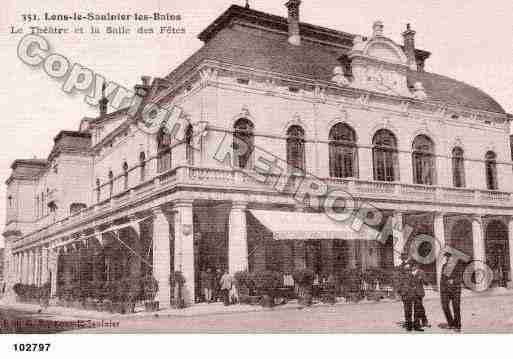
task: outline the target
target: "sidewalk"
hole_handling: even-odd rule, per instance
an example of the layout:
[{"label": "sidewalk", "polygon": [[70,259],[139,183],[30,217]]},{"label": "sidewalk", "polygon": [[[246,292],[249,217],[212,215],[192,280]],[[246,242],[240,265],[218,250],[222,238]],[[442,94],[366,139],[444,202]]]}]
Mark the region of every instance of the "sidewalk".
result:
[{"label": "sidewalk", "polygon": [[[41,307],[35,304],[19,303],[5,303],[0,299],[0,308],[7,308],[32,313],[39,319],[53,320],[57,321],[90,320],[117,320],[142,319],[156,317],[192,317],[219,314],[248,313],[252,312],[269,311],[296,310],[300,307],[295,299],[284,305],[277,306],[271,309],[255,305],[240,304],[225,306],[221,303],[201,303],[182,309],[177,309],[171,308],[154,312],[145,312],[143,307],[136,308],[136,313],[126,314],[93,311],[89,310],[58,306],[50,306],[46,309],[40,312]],[[513,291],[502,288],[496,288],[483,293],[476,293],[466,290],[461,294],[464,297],[513,296]],[[334,306],[352,306],[372,305],[379,302],[364,300],[357,303],[348,303],[343,298],[339,298],[336,304],[332,305],[319,302],[314,304],[311,308]],[[438,292],[434,291],[428,291],[425,300],[438,300],[439,296]],[[378,303],[391,303],[396,300],[385,299]]]}]

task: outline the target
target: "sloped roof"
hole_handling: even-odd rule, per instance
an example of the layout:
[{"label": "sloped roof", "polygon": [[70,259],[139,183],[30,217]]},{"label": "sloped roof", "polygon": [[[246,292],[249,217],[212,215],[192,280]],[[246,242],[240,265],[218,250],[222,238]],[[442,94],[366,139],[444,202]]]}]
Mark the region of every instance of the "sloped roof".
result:
[{"label": "sloped roof", "polygon": [[409,80],[412,84],[417,81],[421,81],[430,99],[445,102],[451,104],[455,104],[486,111],[501,113],[506,113],[500,104],[482,90],[478,88],[457,80],[441,75],[433,73],[410,71],[408,75]]},{"label": "sloped roof", "polygon": [[[244,12],[253,16],[262,14],[271,22],[282,24],[286,19],[281,17],[233,6],[222,15],[201,33],[199,37],[207,42],[200,49],[168,75],[165,79],[171,82],[177,81],[189,71],[205,60],[211,60],[289,75],[305,77],[315,80],[331,81],[333,68],[340,65],[339,58],[348,51],[341,47],[314,43],[310,41],[303,41],[300,46],[295,46],[288,43],[285,36],[259,36],[255,33],[237,30],[227,25],[234,12],[238,15]],[[410,84],[421,80],[430,99],[490,112],[505,113],[504,109],[490,96],[481,90],[472,86],[445,76],[427,72],[410,71],[407,76]],[[338,46],[345,42],[353,35],[302,23],[302,29],[310,29],[311,33],[315,31],[321,31],[335,39],[338,35]],[[417,50],[417,57],[425,58],[429,56],[429,52]]]}]

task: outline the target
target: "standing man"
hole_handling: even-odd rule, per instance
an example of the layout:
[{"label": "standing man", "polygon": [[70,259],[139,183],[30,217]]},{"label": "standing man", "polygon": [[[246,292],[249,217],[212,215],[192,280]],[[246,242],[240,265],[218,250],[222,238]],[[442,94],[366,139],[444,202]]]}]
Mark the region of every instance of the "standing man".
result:
[{"label": "standing man", "polygon": [[[462,272],[460,266],[456,265],[453,269],[449,267],[449,261],[452,255],[448,252],[444,252],[444,263],[441,270],[441,278],[440,287],[441,305],[447,321],[446,325],[441,324],[440,327],[454,330],[457,332],[461,332],[461,315],[460,308],[462,284]],[[450,306],[452,303],[452,313]]]},{"label": "standing man", "polygon": [[230,291],[232,287],[232,279],[227,270],[225,270],[220,280],[220,287],[223,299],[224,305],[227,306],[230,304]]},{"label": "standing man", "polygon": [[394,284],[395,289],[401,300],[403,304],[404,314],[404,327],[407,331],[411,331],[413,328],[412,316],[413,306],[413,299],[411,286],[412,280],[412,274],[409,262],[407,253],[401,253],[401,259],[402,263],[395,269]]},{"label": "standing man", "polygon": [[411,263],[412,269],[411,283],[412,297],[414,316],[413,329],[416,331],[424,331],[422,327],[428,327],[428,322],[423,302],[425,295],[424,285],[425,283],[425,274],[416,262],[412,261]]}]

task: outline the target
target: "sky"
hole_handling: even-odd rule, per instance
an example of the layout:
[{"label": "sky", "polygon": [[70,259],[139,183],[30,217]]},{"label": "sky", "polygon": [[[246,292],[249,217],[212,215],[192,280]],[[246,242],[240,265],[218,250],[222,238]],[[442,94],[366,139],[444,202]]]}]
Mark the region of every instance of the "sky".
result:
[{"label": "sky", "polygon": [[[62,129],[77,130],[80,118],[97,116],[97,109],[84,103],[84,94],[68,95],[61,91],[62,83],[49,77],[41,68],[32,68],[21,62],[17,55],[17,45],[23,35],[11,33],[11,26],[28,28],[32,23],[23,22],[23,14],[35,14],[43,18],[45,12],[55,14],[78,12],[148,14],[159,12],[182,15],[182,22],[130,22],[125,24],[133,30],[130,35],[115,36],[106,34],[94,35],[89,33],[89,25],[85,25],[85,34],[45,35],[55,52],[65,55],[72,63],[79,63],[128,88],[139,82],[142,75],[164,76],[203,45],[195,36],[232,4],[244,5],[244,1],[214,0],[205,1],[137,0],[110,1],[47,0],[43,2],[24,0],[4,0],[0,20],[0,61],[3,71],[1,76],[0,101],[3,111],[0,139],[0,180],[5,181],[10,175],[10,166],[16,158],[46,158],[51,150],[54,136]],[[513,2],[509,0],[482,1],[400,0],[375,1],[303,0],[301,7],[301,21],[356,34],[370,35],[373,22],[380,19],[385,24],[385,35],[400,43],[406,23],[411,23],[416,33],[416,46],[432,53],[425,70],[446,75],[479,87],[497,100],[509,113],[513,113],[513,25],[511,18]],[[159,27],[164,24],[185,27],[187,33],[178,35],[137,34],[135,30],[141,25]],[[286,17],[285,0],[250,0],[250,7]],[[0,224],[5,220],[5,184],[0,191]],[[73,22],[43,21],[36,24],[73,28],[77,25]],[[121,23],[101,23],[102,27]]]}]

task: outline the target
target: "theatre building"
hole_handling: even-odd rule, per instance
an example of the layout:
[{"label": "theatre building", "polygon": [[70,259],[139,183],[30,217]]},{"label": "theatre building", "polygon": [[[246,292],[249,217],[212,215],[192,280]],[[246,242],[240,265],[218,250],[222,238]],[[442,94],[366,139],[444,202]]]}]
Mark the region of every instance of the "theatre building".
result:
[{"label": "theatre building", "polygon": [[[508,286],[512,272],[513,218],[513,177],[509,132],[511,116],[488,94],[463,82],[426,71],[430,56],[444,56],[416,48],[414,26],[406,25],[403,34],[389,34],[381,21],[369,25],[369,33],[358,35],[300,22],[300,0],[289,0],[283,17],[233,5],[198,35],[204,46],[164,77],[144,77],[134,90],[144,103],[181,111],[175,118],[178,131],[151,131],[140,121],[149,111],[111,110],[103,96],[98,118],[84,118],[76,131],[61,131],[54,139],[54,147],[46,159],[15,159],[7,184],[6,253],[5,276],[7,283],[51,284],[53,294],[68,281],[111,280],[153,273],[159,283],[158,299],[162,308],[170,305],[169,275],[175,270],[184,273],[187,301],[193,302],[199,291],[200,272],[209,268],[230,271],[272,269],[286,274],[305,266],[320,275],[341,273],[345,268],[391,268],[399,263],[401,253],[416,234],[433,235],[439,243],[458,249],[474,259],[486,262],[494,273],[494,286]],[[335,221],[337,210],[325,210],[342,193],[349,194],[358,214],[358,208],[378,208],[381,218],[371,226],[375,231],[392,222],[396,238],[407,235],[394,249],[394,236],[379,241],[366,226],[355,230],[355,220]],[[438,263],[425,265],[432,284],[436,285]]]}]

